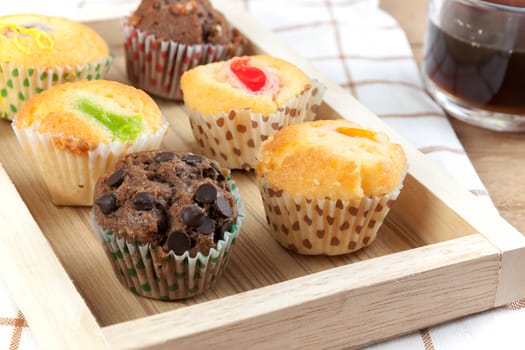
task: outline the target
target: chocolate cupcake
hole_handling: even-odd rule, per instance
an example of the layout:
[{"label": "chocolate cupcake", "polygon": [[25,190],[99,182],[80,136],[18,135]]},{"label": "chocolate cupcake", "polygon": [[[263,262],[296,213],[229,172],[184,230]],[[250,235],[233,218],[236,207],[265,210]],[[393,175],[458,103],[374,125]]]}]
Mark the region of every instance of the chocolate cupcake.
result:
[{"label": "chocolate cupcake", "polygon": [[198,65],[223,60],[241,54],[245,40],[238,30],[232,27],[222,13],[214,8],[208,0],[143,0],[129,18],[124,21],[122,26],[125,36],[126,71],[129,79],[132,84],[160,97],[177,100],[181,100],[180,83],[180,78],[183,72]]},{"label": "chocolate cupcake", "polygon": [[239,234],[244,215],[241,201],[235,184],[229,177],[229,171],[220,167],[218,163],[197,154],[159,151],[148,151],[128,154],[119,161],[114,172],[100,178],[95,187],[93,213],[94,227],[105,244],[106,250],[121,282],[136,294],[157,299],[168,300],[190,297],[205,291],[217,280],[226,266],[227,258]]}]

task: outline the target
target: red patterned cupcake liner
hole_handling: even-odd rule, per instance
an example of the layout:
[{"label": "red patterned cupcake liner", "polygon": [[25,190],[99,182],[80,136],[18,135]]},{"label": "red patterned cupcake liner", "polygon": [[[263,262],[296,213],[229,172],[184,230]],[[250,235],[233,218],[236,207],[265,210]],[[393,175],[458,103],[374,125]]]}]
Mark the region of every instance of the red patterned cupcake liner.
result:
[{"label": "red patterned cupcake liner", "polygon": [[[124,44],[127,76],[131,84],[159,97],[176,100],[182,100],[182,93],[180,87],[180,78],[184,72],[196,66],[223,60],[232,57],[225,45],[203,44],[187,45],[173,41],[161,40],[130,25],[124,20],[122,27],[125,37]],[[241,46],[238,50],[234,55],[240,54]]]}]

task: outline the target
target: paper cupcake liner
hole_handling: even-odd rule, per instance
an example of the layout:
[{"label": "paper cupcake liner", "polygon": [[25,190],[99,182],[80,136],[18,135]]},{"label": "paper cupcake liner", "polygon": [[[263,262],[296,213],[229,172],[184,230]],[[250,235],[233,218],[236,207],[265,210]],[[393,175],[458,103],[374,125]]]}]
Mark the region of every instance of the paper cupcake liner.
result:
[{"label": "paper cupcake liner", "polygon": [[[196,66],[227,59],[231,57],[225,45],[203,44],[188,45],[170,41],[157,39],[154,35],[148,34],[128,24],[124,20],[122,27],[125,38],[124,44],[127,76],[132,84],[154,95],[169,99],[182,100],[182,93],[180,87],[180,78],[184,72]],[[242,52],[240,47],[234,55],[238,55]]]},{"label": "paper cupcake liner", "polygon": [[33,96],[53,86],[67,82],[71,82],[85,79],[89,80],[105,78],[110,66],[113,57],[109,56],[105,58],[86,64],[70,66],[47,68],[41,68],[25,67],[10,63],[0,62],[0,116],[4,119],[12,120],[22,105]]},{"label": "paper cupcake liner", "polygon": [[205,255],[199,252],[195,257],[190,257],[188,252],[178,256],[171,250],[167,255],[158,247],[153,247],[149,244],[140,244],[136,242],[128,242],[125,238],[120,238],[111,231],[107,231],[98,225],[92,212],[92,220],[97,233],[104,245],[106,253],[113,266],[115,272],[121,283],[137,295],[162,300],[173,300],[191,297],[200,294],[213,286],[220,277],[227,265],[228,259],[239,235],[244,217],[244,210],[236,184],[232,180],[228,179],[238,212],[237,222],[232,226],[232,230],[224,233],[224,238],[218,241],[216,248],[210,249],[209,254]]},{"label": "paper cupcake liner", "polygon": [[402,188],[402,181],[397,189],[386,195],[375,197],[366,197],[361,200],[319,199],[310,199],[303,197],[290,195],[281,190],[273,188],[263,179],[259,183],[267,220],[270,225],[274,237],[283,247],[301,254],[310,255],[338,255],[353,252],[371,244],[376,238],[379,229]]},{"label": "paper cupcake liner", "polygon": [[31,163],[37,167],[46,185],[52,201],[55,205],[90,206],[93,202],[93,193],[96,182],[100,176],[114,169],[116,163],[124,154],[137,151],[158,149],[169,124],[165,121],[155,134],[139,136],[135,141],[125,143],[113,142],[109,144],[100,143],[97,148],[84,153],[77,154],[64,149],[55,143],[53,139],[64,139],[59,135],[46,134],[39,133],[37,124],[28,128],[18,129],[12,124],[15,134],[24,151],[27,155]]},{"label": "paper cupcake liner", "polygon": [[284,126],[314,119],[321,103],[326,89],[320,82],[313,80],[310,87],[286,103],[277,111],[268,115],[264,115],[260,113],[253,113],[247,110],[233,110],[228,113],[221,113],[217,115],[205,115],[193,109],[186,108],[193,134],[199,148],[198,152],[218,161],[224,166],[231,169],[240,169],[249,170],[254,167],[257,153],[261,143]]}]

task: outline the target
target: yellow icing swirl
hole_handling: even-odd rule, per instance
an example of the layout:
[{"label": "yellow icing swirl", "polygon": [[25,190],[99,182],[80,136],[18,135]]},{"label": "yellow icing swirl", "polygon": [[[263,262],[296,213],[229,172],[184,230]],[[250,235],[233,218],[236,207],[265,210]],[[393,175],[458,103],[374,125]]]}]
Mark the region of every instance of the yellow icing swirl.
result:
[{"label": "yellow icing swirl", "polygon": [[46,32],[36,28],[28,28],[12,23],[0,23],[0,31],[10,30],[13,34],[13,39],[16,47],[26,54],[31,53],[30,49],[22,44],[19,39],[19,35],[27,35],[33,37],[38,47],[45,50],[49,50],[53,48],[55,43],[52,37]]}]

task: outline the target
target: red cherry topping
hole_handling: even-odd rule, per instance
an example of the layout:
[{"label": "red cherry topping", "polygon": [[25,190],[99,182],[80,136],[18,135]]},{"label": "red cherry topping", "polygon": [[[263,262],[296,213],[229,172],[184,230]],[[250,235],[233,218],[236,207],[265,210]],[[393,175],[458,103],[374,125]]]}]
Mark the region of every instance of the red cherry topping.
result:
[{"label": "red cherry topping", "polygon": [[264,72],[260,69],[256,67],[248,65],[248,59],[237,59],[232,61],[230,67],[231,70],[236,76],[249,90],[254,91],[258,91],[263,88],[266,83],[266,76]]}]

